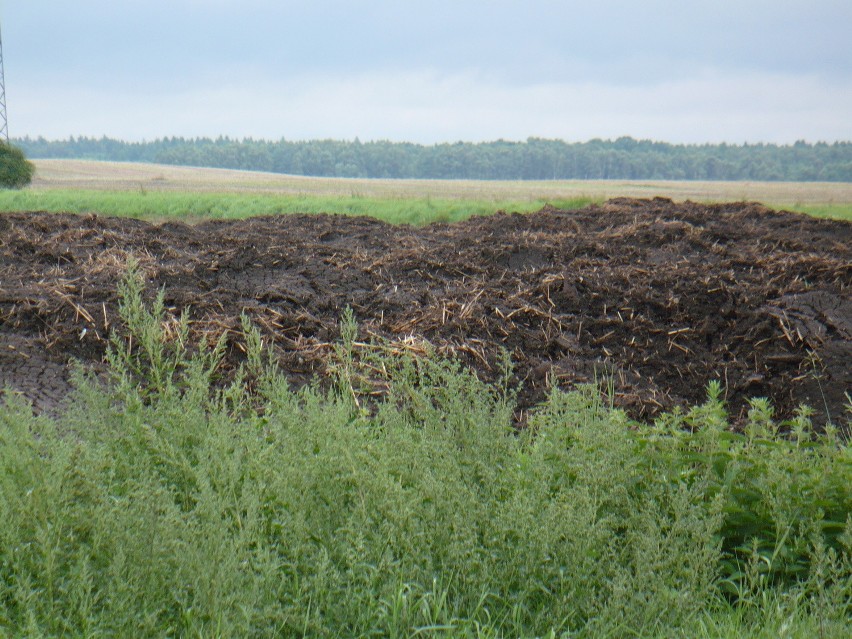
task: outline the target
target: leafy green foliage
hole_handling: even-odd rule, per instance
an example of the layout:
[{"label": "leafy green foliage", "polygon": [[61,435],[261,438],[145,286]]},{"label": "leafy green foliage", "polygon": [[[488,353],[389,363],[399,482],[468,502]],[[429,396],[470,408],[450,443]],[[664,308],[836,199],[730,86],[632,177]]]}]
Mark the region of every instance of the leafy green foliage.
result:
[{"label": "leafy green foliage", "polygon": [[33,164],[27,160],[23,152],[20,148],[4,143],[0,142],[0,188],[8,188],[17,189],[26,186],[31,183],[35,168]]},{"label": "leafy green foliage", "polygon": [[690,481],[707,482],[708,494],[724,496],[722,536],[721,587],[727,593],[741,596],[748,570],[755,570],[764,584],[791,584],[805,579],[813,567],[814,548],[829,548],[838,553],[849,552],[847,537],[852,527],[852,458],[847,444],[840,441],[835,432],[813,433],[807,408],[801,408],[793,419],[780,423],[773,420],[771,406],[762,398],[753,400],[748,422],[741,433],[729,431],[724,407],[719,398],[722,387],[714,382],[709,386],[707,403],[684,416],[676,414],[663,417],[651,432],[664,433],[662,438],[647,434],[654,464],[668,467]]},{"label": "leafy green foliage", "polygon": [[[794,424],[776,424],[760,402],[745,434],[730,433],[718,383],[710,386],[708,403],[641,429],[602,402],[596,388],[567,393],[555,389],[522,432],[512,430],[512,393],[506,384],[487,386],[456,362],[396,352],[379,344],[359,346],[354,316],[344,315],[333,388],[293,390],[265,359],[259,334],[244,320],[246,365],[230,383],[215,378],[222,346],[188,345],[184,324],[164,314],[161,296],[146,308],[139,274],[132,270],[121,286],[125,337],[114,336],[110,353],[111,379],[106,385],[80,372],[75,400],[60,418],[37,417],[11,394],[0,408],[0,632],[10,636],[412,637],[587,636],[737,636],[774,627],[780,635],[841,637],[852,608],[852,523],[849,519],[850,456],[845,443],[811,434],[805,414]],[[370,406],[365,375],[386,374],[387,397]],[[778,428],[797,433],[791,440],[778,437]]]}]

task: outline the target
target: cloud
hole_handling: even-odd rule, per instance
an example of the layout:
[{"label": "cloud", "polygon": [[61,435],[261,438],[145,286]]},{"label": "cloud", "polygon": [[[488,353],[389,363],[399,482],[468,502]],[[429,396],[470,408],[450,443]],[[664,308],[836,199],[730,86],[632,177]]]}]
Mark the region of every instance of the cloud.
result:
[{"label": "cloud", "polygon": [[647,85],[627,86],[590,82],[537,83],[518,86],[498,82],[477,72],[441,73],[428,69],[415,72],[366,73],[348,76],[301,77],[275,81],[245,73],[242,80],[212,89],[201,86],[158,92],[149,86],[143,91],[88,91],[69,87],[59,102],[53,90],[19,87],[10,123],[12,136],[28,134],[56,138],[72,135],[111,136],[127,139],[150,139],[169,135],[307,139],[387,139],[425,143],[544,137],[576,141],[625,135],[676,142],[778,142],[852,139],[852,83],[804,75],[703,72],[691,77]]},{"label": "cloud", "polygon": [[388,139],[425,142],[553,137],[575,140],[622,135],[685,142],[830,140],[852,140],[852,40],[847,35],[852,6],[847,0],[720,0],[716,3],[553,0],[466,2],[447,0],[415,3],[386,0],[318,0],[313,3],[265,0],[129,0],[125,2],[32,0],[8,4],[3,20],[11,134],[56,137],[81,134],[136,139],[174,135]]}]

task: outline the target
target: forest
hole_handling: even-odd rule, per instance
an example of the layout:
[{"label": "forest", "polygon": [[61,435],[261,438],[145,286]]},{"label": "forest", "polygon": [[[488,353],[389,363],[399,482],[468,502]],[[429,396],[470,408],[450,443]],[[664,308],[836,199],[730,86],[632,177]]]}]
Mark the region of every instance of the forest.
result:
[{"label": "forest", "polygon": [[852,182],[852,142],[812,143],[800,141],[790,145],[762,144],[718,144],[684,145],[622,137],[615,140],[596,139],[582,143],[532,137],[524,141],[461,142],[426,145],[393,141],[327,140],[294,141],[282,139],[275,141],[251,139],[166,137],[152,141],[130,142],[115,139],[73,136],[63,140],[24,137],[12,141],[31,158],[61,158],[154,163],[261,171],[299,175],[338,177],[509,180],[601,179],[648,180],[807,181]]}]

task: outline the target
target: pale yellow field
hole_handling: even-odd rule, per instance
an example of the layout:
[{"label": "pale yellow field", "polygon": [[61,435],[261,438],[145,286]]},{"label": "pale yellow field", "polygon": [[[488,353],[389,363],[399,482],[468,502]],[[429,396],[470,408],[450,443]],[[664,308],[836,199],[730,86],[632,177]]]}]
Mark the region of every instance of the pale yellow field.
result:
[{"label": "pale yellow field", "polygon": [[798,205],[835,205],[852,204],[852,183],[720,182],[664,181],[573,181],[390,180],[386,179],[320,178],[220,169],[182,167],[163,165],[72,160],[33,160],[37,170],[31,189],[40,190],[65,189],[256,193],[389,198],[428,198],[494,200],[553,200],[586,197],[601,199],[623,196],[640,197],[664,196],[679,201],[758,201],[778,207],[794,207]]}]

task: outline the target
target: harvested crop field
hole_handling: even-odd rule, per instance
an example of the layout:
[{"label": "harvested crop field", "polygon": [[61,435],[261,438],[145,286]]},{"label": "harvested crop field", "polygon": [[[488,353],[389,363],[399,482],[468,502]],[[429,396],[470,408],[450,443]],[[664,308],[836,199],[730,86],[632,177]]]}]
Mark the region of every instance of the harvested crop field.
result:
[{"label": "harvested crop field", "polygon": [[282,368],[296,385],[325,376],[344,308],[351,307],[359,324],[359,348],[368,350],[373,339],[396,351],[423,353],[428,342],[440,353],[456,355],[488,380],[498,377],[501,349],[511,353],[519,386],[519,417],[543,397],[552,382],[564,387],[605,379],[614,392],[615,403],[642,420],[662,411],[703,402],[708,380],[719,379],[735,419],[746,411],[748,397],[770,397],[779,417],[788,417],[801,402],[816,409],[816,422],[848,420],[845,395],[852,387],[852,224],[771,210],[754,203],[703,205],[659,200],[618,199],[577,211],[546,209],[531,215],[498,214],[458,223],[422,227],[392,226],[372,219],[323,216],[280,216],[187,225],[172,223],[157,225],[130,219],[38,213],[0,214],[0,382],[22,392],[41,410],[54,408],[69,391],[69,358],[100,366],[110,330],[120,329],[116,287],[132,255],[146,274],[149,295],[163,286],[167,305],[175,315],[189,306],[193,332],[212,338],[229,332],[228,364],[241,359],[240,313],[246,312],[274,347]]}]

